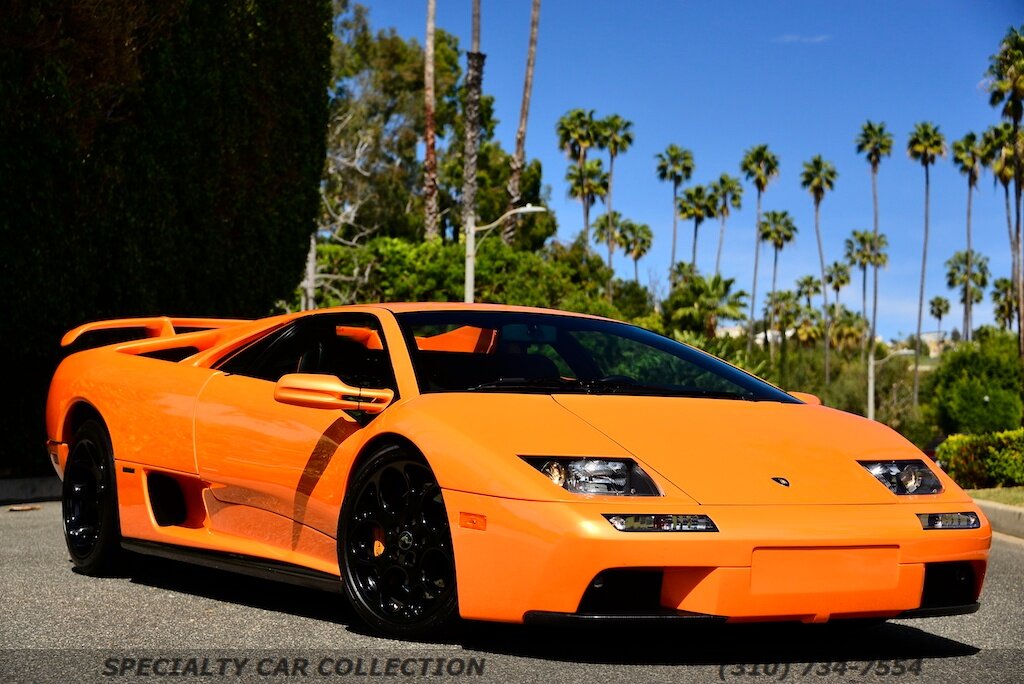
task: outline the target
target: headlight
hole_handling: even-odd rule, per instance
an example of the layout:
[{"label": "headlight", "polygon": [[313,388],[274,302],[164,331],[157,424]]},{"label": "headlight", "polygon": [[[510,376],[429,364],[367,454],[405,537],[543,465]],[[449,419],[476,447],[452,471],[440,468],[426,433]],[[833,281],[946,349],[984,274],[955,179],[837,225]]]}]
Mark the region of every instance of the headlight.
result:
[{"label": "headlight", "polygon": [[914,495],[937,494],[943,491],[941,483],[928,466],[922,460],[895,460],[891,461],[860,461],[859,463],[879,481],[895,494],[900,495]]},{"label": "headlight", "polygon": [[615,529],[626,532],[719,532],[718,528],[709,516],[701,514],[604,514],[604,516]]},{"label": "headlight", "polygon": [[653,481],[635,461],[629,459],[570,458],[548,457],[522,457],[525,461],[543,474],[555,485],[573,493],[595,495],[630,496],[660,496],[661,493]]},{"label": "headlight", "polygon": [[938,529],[976,529],[981,527],[978,515],[973,512],[964,512],[962,513],[921,513],[917,515],[922,525],[923,529],[927,530]]}]

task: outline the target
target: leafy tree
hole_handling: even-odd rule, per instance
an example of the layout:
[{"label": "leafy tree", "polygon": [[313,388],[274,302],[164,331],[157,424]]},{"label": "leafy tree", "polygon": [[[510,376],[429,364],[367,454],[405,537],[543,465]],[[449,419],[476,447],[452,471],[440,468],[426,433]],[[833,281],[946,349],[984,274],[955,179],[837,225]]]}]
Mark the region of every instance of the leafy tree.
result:
[{"label": "leafy tree", "polygon": [[[1020,143],[1020,125],[1024,109],[1024,25],[1019,28],[1010,27],[1002,41],[999,51],[990,57],[990,64],[987,71],[990,102],[993,107],[1001,107],[1001,115],[1011,122],[1010,139],[1015,150],[1013,159],[1014,203],[1015,222],[1014,229],[1018,258],[1021,245],[1022,221],[1022,183],[1024,179],[1024,151]],[[1024,358],[1024,293],[1024,266],[1018,262],[1018,269],[1016,275],[1016,294],[1018,298],[1018,355]]]},{"label": "leafy tree", "polygon": [[[607,151],[609,156],[608,187],[605,202],[607,209],[607,214],[613,217],[617,215],[613,210],[614,163],[617,156],[627,151],[632,144],[634,139],[632,129],[633,123],[615,113],[599,121],[603,146]],[[608,243],[609,249],[609,268],[612,268],[611,257],[614,241]],[[617,225],[612,233],[617,233]],[[611,291],[611,285],[609,280],[609,294]]]},{"label": "leafy tree", "polygon": [[673,202],[673,222],[670,269],[675,267],[676,261],[678,203],[679,199],[679,188],[682,183],[690,179],[695,168],[692,152],[671,143],[663,153],[658,153],[656,157],[658,161],[657,168],[658,179],[662,181],[668,181],[672,182]]},{"label": "leafy tree", "polygon": [[[822,278],[825,279],[825,260],[820,228],[820,205],[826,193],[832,190],[838,174],[833,164],[823,159],[820,155],[816,155],[810,160],[804,163],[801,175],[801,186],[810,192],[814,205],[815,227]],[[831,321],[828,315],[828,302],[827,291],[823,291],[823,295],[826,313],[824,321],[826,330],[824,349],[824,374],[826,388],[830,380],[830,337],[827,333]]]},{"label": "leafy tree", "polygon": [[622,218],[619,213],[610,210],[594,221],[594,239],[596,243],[606,245],[608,250],[608,259],[609,279],[607,283],[607,297],[610,301],[612,297],[613,257],[615,249],[623,243],[623,237],[621,232]]},{"label": "leafy tree", "polygon": [[[798,231],[796,225],[787,211],[768,211],[764,215],[760,228],[760,239],[772,245],[774,254],[773,261],[772,284],[771,295],[769,301],[769,329],[773,331],[775,322],[774,315],[777,309],[775,297],[777,280],[777,271],[779,255],[782,249],[795,238]],[[785,332],[784,326],[780,331],[784,336]]]},{"label": "leafy tree", "polygon": [[975,133],[969,132],[962,138],[954,142],[952,147],[953,159],[960,173],[967,178],[967,209],[966,226],[967,246],[966,279],[968,292],[965,298],[963,330],[966,341],[970,340],[973,326],[972,317],[972,305],[975,299],[969,291],[972,283],[972,264],[971,259],[973,255],[971,226],[972,204],[973,191],[977,184],[982,168],[982,164],[985,154],[984,144]]},{"label": "leafy tree", "polygon": [[913,393],[914,405],[918,405],[919,393],[919,382],[920,340],[924,301],[926,267],[929,230],[930,166],[934,164],[938,157],[944,157],[946,153],[946,145],[944,137],[936,126],[929,122],[921,122],[916,124],[908,139],[907,151],[910,158],[920,163],[924,170],[925,180],[924,227],[921,276],[920,281],[916,339],[915,343],[914,386]]},{"label": "leafy tree", "polygon": [[721,258],[727,219],[730,215],[732,209],[740,210],[742,202],[743,187],[738,179],[727,174],[723,173],[718,180],[709,184],[709,190],[715,205],[714,214],[720,218],[720,230],[718,246],[716,253],[715,274],[720,273]]},{"label": "leafy tree", "polygon": [[[870,166],[871,176],[873,211],[873,233],[876,238],[880,235],[877,184],[878,171],[882,159],[891,155],[893,144],[893,136],[886,129],[884,121],[877,123],[868,120],[862,126],[860,133],[855,141],[857,152],[864,155]],[[868,337],[869,354],[873,353],[876,335],[878,296],[878,275],[879,265],[874,265],[873,270],[872,301],[872,309],[870,329]]]},{"label": "leafy tree", "polygon": [[842,262],[837,261],[826,267],[824,283],[835,292],[835,304],[839,304],[840,293],[843,288],[849,285],[851,281],[851,277],[849,265]]},{"label": "leafy tree", "polygon": [[710,340],[716,336],[718,322],[722,320],[742,320],[746,293],[732,290],[735,281],[731,278],[726,278],[716,275],[709,278],[695,274],[681,282],[672,292],[664,305],[670,327],[682,326],[682,329],[701,332]]},{"label": "leafy tree", "polygon": [[645,256],[652,246],[653,234],[648,224],[639,224],[627,219],[622,222],[620,229],[620,234],[624,251],[634,262],[634,270],[635,282],[639,285],[638,268],[638,261]]},{"label": "leafy tree", "polygon": [[[508,185],[509,200],[507,211],[519,206],[522,200],[521,191],[521,175],[525,160],[525,144],[536,56],[541,0],[532,0],[530,32],[524,81],[524,86],[516,137],[515,152],[511,159],[510,174]],[[508,244],[515,242],[515,234],[520,216],[510,216],[505,223],[502,234],[503,240]]]},{"label": "leafy tree", "polygon": [[[570,196],[582,200],[584,220],[583,231],[585,248],[589,249],[589,211],[594,201],[586,199],[590,196],[603,197],[607,191],[607,177],[598,159],[588,165],[587,155],[589,148],[602,146],[602,131],[599,122],[594,120],[594,110],[572,109],[557,121],[556,130],[560,146],[575,163],[575,169],[571,168],[567,171],[566,179],[570,184]],[[586,188],[591,188],[595,192],[590,192]]]},{"label": "leafy tree", "polygon": [[811,298],[816,295],[821,294],[822,290],[822,281],[813,275],[808,274],[799,278],[796,283],[796,293],[799,298],[806,299],[806,308],[812,308],[812,303]]},{"label": "leafy tree", "polygon": [[779,175],[779,159],[764,143],[750,148],[745,153],[740,164],[740,169],[747,180],[753,183],[757,191],[755,227],[755,256],[750,305],[750,316],[751,326],[748,332],[747,347],[747,355],[751,355],[754,335],[753,325],[754,319],[754,306],[756,302],[758,267],[761,242],[759,228],[761,224],[761,204],[762,196],[769,183]]},{"label": "leafy tree", "polygon": [[701,223],[706,219],[714,216],[716,209],[716,200],[709,192],[706,186],[698,185],[686,189],[683,195],[678,201],[677,209],[681,218],[694,220],[694,233],[691,265],[696,269],[698,231]]},{"label": "leafy tree", "polygon": [[[979,303],[983,301],[989,278],[988,257],[975,253],[958,251],[945,263],[947,270],[947,286],[952,289],[960,289],[960,300],[965,308],[971,303]],[[964,328],[964,339],[970,341],[969,329]]]},{"label": "leafy tree", "polygon": [[930,312],[931,316],[937,320],[937,328],[941,338],[942,331],[941,324],[942,319],[950,312],[950,303],[948,299],[940,296],[936,296],[931,299],[929,303]]},{"label": "leafy tree", "polygon": [[1016,313],[1016,299],[1014,295],[1013,283],[1009,278],[1001,277],[994,281],[991,297],[994,308],[994,315],[998,323],[1003,330],[1012,331]]},{"label": "leafy tree", "polygon": [[572,166],[568,169],[565,179],[569,185],[569,196],[576,199],[580,200],[583,207],[584,227],[582,232],[584,244],[589,250],[589,218],[590,210],[597,200],[606,197],[608,185],[608,174],[604,171],[600,158],[587,161],[583,166]]}]

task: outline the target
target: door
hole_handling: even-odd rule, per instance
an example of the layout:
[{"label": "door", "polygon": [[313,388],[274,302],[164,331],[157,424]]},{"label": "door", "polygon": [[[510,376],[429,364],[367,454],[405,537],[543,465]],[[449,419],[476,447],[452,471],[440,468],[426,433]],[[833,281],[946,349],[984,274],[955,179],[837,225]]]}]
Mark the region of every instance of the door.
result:
[{"label": "door", "polygon": [[[397,388],[378,318],[368,313],[310,314],[236,354],[217,368],[222,372],[210,380],[199,396],[196,409],[195,444],[200,477],[211,484],[211,493],[220,504],[259,510],[335,536],[342,493],[340,485],[318,486],[329,479],[332,471],[348,472],[342,460],[351,459],[363,427],[373,417],[334,409],[318,409],[282,404],[274,399],[275,383],[282,375],[295,372],[331,374],[356,387]],[[283,523],[260,514],[247,518],[256,525]]]}]

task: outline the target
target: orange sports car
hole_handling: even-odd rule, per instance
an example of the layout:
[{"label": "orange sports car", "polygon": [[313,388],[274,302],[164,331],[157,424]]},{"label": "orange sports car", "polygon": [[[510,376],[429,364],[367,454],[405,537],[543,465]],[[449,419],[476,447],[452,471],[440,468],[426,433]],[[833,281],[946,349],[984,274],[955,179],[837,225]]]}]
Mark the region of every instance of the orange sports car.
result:
[{"label": "orange sports car", "polygon": [[87,575],[109,572],[125,550],[344,591],[360,616],[373,628],[394,637],[422,635],[461,618],[510,622],[627,619],[814,622],[962,614],[977,610],[991,539],[991,527],[972,499],[915,447],[884,425],[820,405],[811,395],[790,394],[698,350],[631,325],[595,317],[522,307],[446,304],[379,304],[304,312],[251,321],[177,318],[143,318],[89,323],[69,332],[61,343],[74,349],[55,372],[47,404],[48,451],[63,482],[63,521],[68,548],[75,566]]}]

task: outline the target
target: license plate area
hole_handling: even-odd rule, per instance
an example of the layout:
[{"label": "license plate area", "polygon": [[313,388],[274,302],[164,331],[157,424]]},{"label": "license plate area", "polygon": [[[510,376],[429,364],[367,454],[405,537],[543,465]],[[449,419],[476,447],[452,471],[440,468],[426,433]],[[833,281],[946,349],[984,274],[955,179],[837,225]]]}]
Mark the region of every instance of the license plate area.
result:
[{"label": "license plate area", "polygon": [[880,547],[800,548],[758,548],[753,551],[751,570],[751,594],[764,596],[830,594],[887,592],[895,589],[900,582],[899,548],[895,546]]}]

